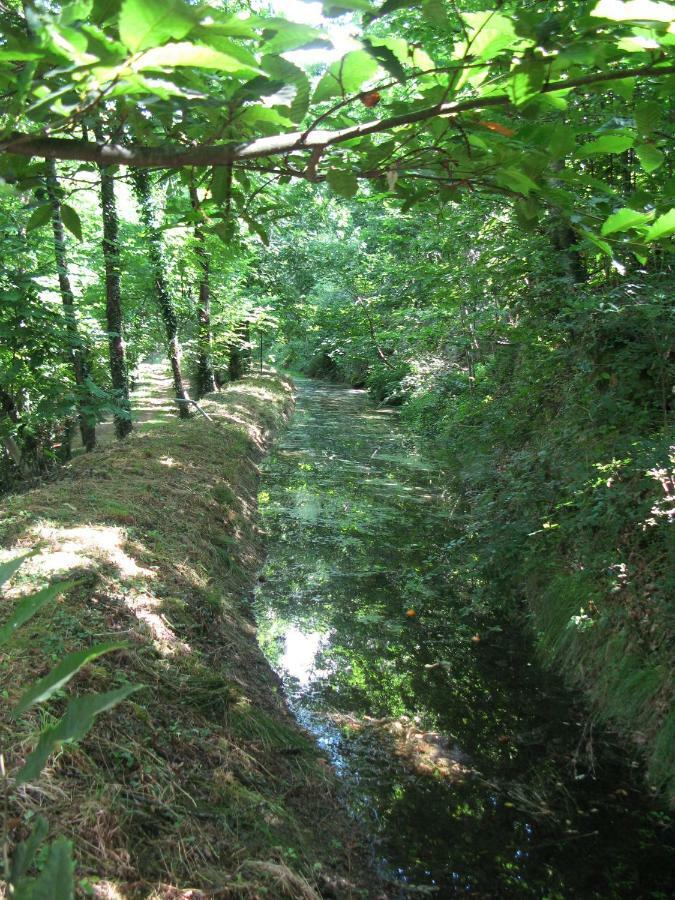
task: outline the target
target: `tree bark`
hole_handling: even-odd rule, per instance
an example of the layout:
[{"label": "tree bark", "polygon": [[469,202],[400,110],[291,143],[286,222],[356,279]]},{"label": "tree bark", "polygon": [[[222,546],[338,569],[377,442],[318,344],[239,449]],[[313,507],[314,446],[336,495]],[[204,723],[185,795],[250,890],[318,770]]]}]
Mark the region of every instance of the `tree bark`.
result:
[{"label": "tree bark", "polygon": [[119,229],[112,168],[103,164],[100,168],[101,184],[101,198],[103,229],[103,250],[105,269],[106,303],[106,312],[109,347],[109,357],[111,378],[117,402],[128,415],[115,415],[114,419],[116,436],[121,439],[128,435],[133,427],[131,419],[126,351],[124,338],[119,265]]},{"label": "tree bark", "polygon": [[[210,307],[210,267],[203,228],[197,219],[194,227],[195,251],[200,269],[199,290],[199,296],[197,312],[198,322],[198,347],[197,370],[198,398],[217,390],[217,386],[212,359],[212,341]],[[191,185],[190,192],[190,198],[193,211],[198,215],[200,210],[199,200],[196,188]]]},{"label": "tree bark", "polygon": [[156,298],[165,327],[167,338],[167,349],[173,376],[175,394],[179,409],[179,415],[183,418],[190,418],[189,399],[182,372],[181,360],[182,354],[178,334],[178,321],[164,272],[164,262],[161,243],[161,235],[156,225],[149,177],[146,171],[136,170],[133,177],[141,218],[148,242],[148,252],[153,275]]},{"label": "tree bark", "polygon": [[57,170],[54,160],[48,160],[46,166],[46,179],[47,193],[52,209],[52,223],[54,238],[54,251],[60,290],[65,316],[70,359],[78,394],[77,402],[79,427],[83,445],[87,451],[93,450],[96,444],[95,425],[82,409],[82,404],[87,392],[86,381],[90,373],[90,365],[87,349],[80,334],[76,316],[74,295],[71,284],[67,258],[64,228],[62,219]]},{"label": "tree bark", "polygon": [[235,334],[233,339],[230,344],[230,352],[228,368],[228,376],[231,381],[238,380],[244,375],[248,368],[250,361],[250,351],[247,347],[249,339],[249,322],[241,322],[235,329]]},{"label": "tree bark", "polygon": [[[169,146],[155,147],[97,143],[16,132],[9,135],[0,145],[0,153],[95,162],[101,165],[119,164],[139,168],[181,168],[187,166],[211,166],[230,165],[234,162],[263,158],[329,147],[372,134],[387,132],[403,126],[442,116],[452,116],[466,111],[503,107],[511,104],[511,97],[507,94],[442,103],[388,118],[375,120],[332,131],[312,129],[259,138],[247,143],[198,146],[187,148],[183,146]],[[675,72],[675,65],[651,64],[602,72],[546,83],[541,89],[541,94],[639,76],[667,76]],[[304,172],[295,172],[297,176],[304,177]]]}]

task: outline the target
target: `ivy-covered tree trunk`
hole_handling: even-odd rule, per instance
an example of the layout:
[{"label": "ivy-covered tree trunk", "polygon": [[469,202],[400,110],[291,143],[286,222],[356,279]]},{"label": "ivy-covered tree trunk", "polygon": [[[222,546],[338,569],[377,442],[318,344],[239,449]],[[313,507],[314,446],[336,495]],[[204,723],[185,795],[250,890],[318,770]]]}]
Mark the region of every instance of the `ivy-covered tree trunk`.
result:
[{"label": "ivy-covered tree trunk", "polygon": [[115,431],[118,438],[123,438],[131,432],[132,426],[130,409],[128,376],[123,328],[123,319],[120,282],[118,220],[112,168],[108,166],[100,166],[101,184],[101,197],[103,228],[103,250],[105,269],[106,303],[106,314],[109,344],[109,355],[111,378],[118,404],[127,415],[114,415]]},{"label": "ivy-covered tree trunk", "polygon": [[148,242],[148,252],[153,274],[156,297],[167,335],[167,349],[173,376],[175,396],[178,403],[180,417],[186,418],[190,417],[189,402],[190,398],[186,388],[182,372],[181,359],[182,354],[178,334],[178,322],[174,306],[165,276],[160,233],[156,225],[150,181],[146,170],[135,170],[133,177],[142,222]]},{"label": "ivy-covered tree trunk", "polygon": [[[212,340],[210,306],[210,270],[208,253],[206,249],[204,232],[197,218],[194,228],[195,250],[200,270],[199,287],[199,296],[197,312],[198,322],[198,348],[197,371],[198,397],[217,390],[217,386],[212,359]],[[193,211],[199,216],[200,206],[196,187],[190,186],[190,198]]]},{"label": "ivy-covered tree trunk", "polygon": [[67,257],[56,164],[54,160],[47,160],[46,165],[46,180],[47,192],[52,211],[52,224],[54,239],[54,251],[60,291],[64,309],[69,347],[69,354],[78,393],[78,422],[83,445],[88,452],[95,448],[96,442],[95,425],[82,409],[82,404],[87,392],[86,381],[90,372],[90,366],[87,349],[80,333],[76,316],[74,295],[71,284]]},{"label": "ivy-covered tree trunk", "polygon": [[230,343],[230,349],[228,371],[229,379],[232,381],[240,379],[248,369],[250,363],[249,334],[249,323],[245,321],[236,326],[234,338]]}]

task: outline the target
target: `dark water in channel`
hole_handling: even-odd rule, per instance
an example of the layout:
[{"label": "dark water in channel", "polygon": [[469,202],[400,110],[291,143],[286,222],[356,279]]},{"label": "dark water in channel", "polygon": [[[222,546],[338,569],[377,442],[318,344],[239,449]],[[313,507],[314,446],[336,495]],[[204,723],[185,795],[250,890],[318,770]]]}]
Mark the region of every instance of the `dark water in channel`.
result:
[{"label": "dark water in channel", "polygon": [[398,424],[396,412],[373,409],[364,392],[298,379],[299,397],[294,420],[267,463],[260,500],[268,536],[268,557],[256,601],[261,645],[283,679],[293,711],[327,751],[344,782],[347,803],[372,837],[375,857],[382,869],[408,886],[435,888],[431,896],[576,898],[667,897],[674,882],[666,817],[644,797],[637,765],[605,734],[595,732],[555,677],[542,672],[523,636],[472,601],[457,530],[439,466],[421,457]]}]

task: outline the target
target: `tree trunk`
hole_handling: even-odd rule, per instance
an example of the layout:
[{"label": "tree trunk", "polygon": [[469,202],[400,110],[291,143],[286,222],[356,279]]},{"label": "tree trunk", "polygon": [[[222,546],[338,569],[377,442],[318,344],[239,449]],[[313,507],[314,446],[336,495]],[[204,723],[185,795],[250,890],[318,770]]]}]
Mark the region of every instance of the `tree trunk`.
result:
[{"label": "tree trunk", "polygon": [[147,172],[143,170],[136,170],[133,176],[141,217],[148,242],[148,252],[152,270],[157,302],[164,322],[167,338],[167,349],[173,375],[175,395],[178,402],[180,417],[190,418],[189,397],[183,378],[181,364],[181,350],[178,334],[178,326],[177,317],[164,272],[164,262],[161,243],[161,235],[155,223],[150,181]]},{"label": "tree trunk", "polygon": [[242,322],[235,328],[235,335],[230,344],[230,350],[228,370],[229,380],[234,381],[240,379],[247,371],[250,361],[250,350],[248,349],[249,333],[249,322]]},{"label": "tree trunk", "polygon": [[[200,269],[198,310],[198,347],[197,370],[198,397],[217,390],[217,385],[212,360],[212,340],[210,310],[210,277],[209,258],[206,248],[204,232],[198,219],[194,227],[195,251]],[[200,211],[198,195],[195,186],[190,187],[190,198],[193,211],[198,215]]]},{"label": "tree trunk", "polygon": [[[109,354],[111,378],[117,402],[128,415],[118,415],[114,417],[117,438],[123,438],[131,432],[133,426],[131,421],[126,353],[123,330],[119,264],[119,246],[118,221],[112,170],[110,166],[100,166],[101,186],[101,198],[103,225],[103,251],[105,266],[106,306],[107,327],[109,339]],[[101,136],[97,133],[97,139],[102,140]]]},{"label": "tree trunk", "polygon": [[90,372],[90,367],[87,350],[80,334],[76,317],[74,297],[69,274],[64,229],[61,212],[61,203],[59,197],[59,185],[55,160],[48,160],[46,164],[47,178],[46,176],[47,193],[52,209],[52,222],[54,238],[54,251],[61,297],[65,313],[66,327],[69,345],[69,353],[75,381],[78,391],[78,422],[83,445],[87,451],[93,450],[96,444],[95,425],[82,410],[82,404],[87,392],[86,380]]}]

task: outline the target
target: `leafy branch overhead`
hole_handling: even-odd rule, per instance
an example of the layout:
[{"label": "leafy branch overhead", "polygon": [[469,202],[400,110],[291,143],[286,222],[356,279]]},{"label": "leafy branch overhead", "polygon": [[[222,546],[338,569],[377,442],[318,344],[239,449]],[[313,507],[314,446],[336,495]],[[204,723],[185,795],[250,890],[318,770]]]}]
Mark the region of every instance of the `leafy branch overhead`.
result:
[{"label": "leafy branch overhead", "polygon": [[[376,180],[407,204],[418,202],[420,180],[427,193],[455,201],[463,191],[477,189],[527,198],[531,195],[572,212],[578,191],[555,176],[563,159],[575,162],[568,172],[584,179],[593,157],[634,151],[648,174],[662,166],[667,134],[649,126],[633,99],[648,91],[653,105],[669,93],[675,72],[673,4],[648,0],[605,0],[575,4],[555,13],[509,6],[461,14],[453,3],[323,3],[326,17],[349,14],[362,26],[350,49],[318,75],[285,54],[305,48],[332,50],[326,30],[277,17],[194,6],[180,0],[124,0],[120,5],[78,0],[52,13],[28,9],[29,32],[19,26],[7,30],[0,52],[0,75],[21,85],[3,117],[1,174],[9,181],[23,178],[20,156],[155,168],[233,166],[235,173],[254,170],[285,178],[326,179],[335,192],[352,197],[359,179]],[[569,125],[569,112],[588,102],[596,91],[610,89],[626,99],[626,117],[593,133]],[[421,11],[425,24],[419,41],[408,42],[387,25],[413,8]],[[110,136],[95,142],[89,137],[101,118],[111,118]],[[78,222],[65,206],[64,225],[78,236]]]}]

